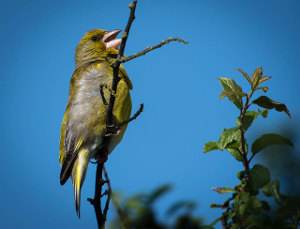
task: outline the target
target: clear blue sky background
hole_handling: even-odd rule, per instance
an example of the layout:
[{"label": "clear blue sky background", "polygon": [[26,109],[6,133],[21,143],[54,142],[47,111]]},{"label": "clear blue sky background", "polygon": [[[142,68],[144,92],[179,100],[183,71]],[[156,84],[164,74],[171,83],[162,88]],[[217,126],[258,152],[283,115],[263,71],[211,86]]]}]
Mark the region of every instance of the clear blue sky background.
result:
[{"label": "clear blue sky background", "polygon": [[[202,146],[207,141],[216,139],[223,127],[231,127],[238,112],[229,102],[218,98],[221,88],[216,78],[222,75],[231,76],[243,82],[235,70],[238,66],[251,73],[257,66],[263,66],[266,74],[273,76],[269,84],[271,97],[287,103],[295,121],[300,119],[299,96],[300,78],[299,74],[300,58],[300,4],[298,0],[240,1],[236,0],[224,1],[211,0],[201,1],[141,0],[137,8],[136,17],[128,43],[127,55],[170,36],[179,36],[191,42],[188,46],[172,44],[126,65],[134,85],[132,93],[134,108],[138,108],[139,103],[145,103],[145,111],[137,121],[131,124],[123,141],[109,158],[108,167],[113,187],[127,195],[142,191],[148,191],[160,184],[171,183],[176,187],[171,195],[160,202],[159,207],[161,213],[173,200],[194,199],[199,205],[197,212],[206,218],[208,223],[221,213],[208,207],[211,202],[220,202],[226,198],[211,192],[213,186],[230,186],[236,182],[235,173],[242,167],[225,152],[217,152],[207,155],[202,154]],[[53,1],[17,0],[2,2],[0,12],[0,44],[1,48],[0,63],[1,144],[0,191],[0,228],[91,228],[96,226],[93,209],[84,199],[92,195],[94,188],[94,172],[92,164],[83,189],[82,202],[82,219],[78,220],[75,213],[71,183],[61,187],[59,183],[58,145],[60,124],[67,100],[70,75],[74,69],[74,49],[81,36],[91,28],[124,28],[128,15],[127,0]],[[273,112],[267,125],[260,121],[254,126],[270,131],[280,130],[280,122],[288,121],[287,116]]]}]

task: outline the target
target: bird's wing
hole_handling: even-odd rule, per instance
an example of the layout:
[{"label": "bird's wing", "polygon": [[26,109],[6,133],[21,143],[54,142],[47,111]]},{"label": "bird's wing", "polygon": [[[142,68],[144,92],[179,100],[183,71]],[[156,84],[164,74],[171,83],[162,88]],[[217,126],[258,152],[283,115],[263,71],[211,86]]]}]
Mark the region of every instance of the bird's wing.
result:
[{"label": "bird's wing", "polygon": [[62,164],[65,158],[66,154],[64,145],[65,137],[65,132],[67,120],[67,116],[68,114],[67,109],[65,113],[64,112],[63,120],[61,125],[60,138],[60,143],[59,156],[59,160],[60,164]]},{"label": "bird's wing", "polygon": [[[81,69],[76,70],[73,75],[71,81],[70,94],[67,108],[64,117],[62,125],[60,147],[60,159],[62,166],[60,177],[60,181],[62,185],[67,181],[71,174],[73,166],[76,160],[78,153],[83,145],[87,145],[88,148],[94,144],[96,144],[97,149],[101,143],[99,136],[103,135],[105,124],[105,107],[101,98],[100,99],[99,85],[102,83],[106,84],[105,80],[108,79],[106,70],[101,64],[98,68],[96,63],[95,65],[91,65]],[[104,125],[102,129],[100,125]],[[98,140],[95,142],[95,137]]]},{"label": "bird's wing", "polygon": [[62,167],[60,177],[60,181],[62,185],[66,182],[69,177],[70,176],[73,165],[77,156],[77,153],[79,149],[83,142],[83,138],[81,137],[74,137],[68,126],[69,107],[68,105],[64,115],[61,128],[60,147],[60,151],[59,160],[62,165]]},{"label": "bird's wing", "polygon": [[75,137],[71,134],[69,132],[67,127],[65,135],[64,152],[64,158],[62,163],[62,167],[60,175],[60,181],[61,185],[63,185],[71,175],[72,169],[77,157],[77,155],[81,146],[84,141],[84,138],[80,137]]},{"label": "bird's wing", "polygon": [[130,89],[134,88],[133,87],[131,80],[130,80],[128,75],[123,65],[122,66],[121,64],[119,69],[121,74],[121,78],[123,78],[127,84],[129,88]]}]

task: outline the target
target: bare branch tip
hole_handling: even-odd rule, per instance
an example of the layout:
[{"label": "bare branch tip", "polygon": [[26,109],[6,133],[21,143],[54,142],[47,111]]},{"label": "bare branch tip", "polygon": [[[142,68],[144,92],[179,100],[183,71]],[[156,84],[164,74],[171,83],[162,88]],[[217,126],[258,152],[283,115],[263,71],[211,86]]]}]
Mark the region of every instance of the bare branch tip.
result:
[{"label": "bare branch tip", "polygon": [[173,38],[174,37],[171,37],[167,39],[169,39],[169,40],[178,42],[186,45],[190,43],[189,42],[181,38],[177,37]]},{"label": "bare branch tip", "polygon": [[87,198],[87,201],[91,203],[90,204],[94,205],[94,199],[92,198]]},{"label": "bare branch tip", "polygon": [[128,7],[131,9],[132,9],[136,6],[137,2],[137,0],[133,0],[129,5]]}]

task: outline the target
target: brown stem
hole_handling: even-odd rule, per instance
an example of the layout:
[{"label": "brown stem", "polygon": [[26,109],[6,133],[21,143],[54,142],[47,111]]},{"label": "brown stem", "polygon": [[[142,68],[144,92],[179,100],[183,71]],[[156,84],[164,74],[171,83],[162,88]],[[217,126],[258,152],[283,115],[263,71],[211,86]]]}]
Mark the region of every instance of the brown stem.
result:
[{"label": "brown stem", "polygon": [[97,223],[99,229],[103,229],[105,224],[105,219],[103,216],[103,214],[101,206],[102,188],[102,187],[104,183],[102,177],[103,163],[99,163],[98,161],[97,165],[95,183],[95,190],[94,197],[92,198],[88,198],[88,201],[93,205],[96,217]]},{"label": "brown stem", "polygon": [[[104,163],[98,161],[97,166],[95,186],[95,191],[94,198],[89,198],[88,200],[93,206],[96,214],[97,224],[99,229],[104,229],[111,196],[111,191],[110,182],[106,171],[104,168]],[[113,78],[111,91],[106,116],[106,124],[107,128],[114,126],[113,113],[112,114],[115,101],[115,96],[119,80],[119,69],[121,62],[117,61],[113,65]],[[122,36],[122,41],[120,47],[120,49],[117,60],[121,58],[124,54],[127,38],[133,21],[135,17],[135,12],[137,1],[138,0],[134,0],[129,6],[130,10],[130,15],[124,32]],[[101,199],[104,195],[102,193],[102,188],[105,183],[107,183],[108,189],[105,194],[107,197],[105,205],[103,211],[101,205]],[[104,137],[103,145],[106,146],[110,143],[110,136],[106,134],[107,137]],[[100,94],[104,102],[105,99],[103,95],[103,88],[100,87]],[[107,181],[104,182],[102,176],[103,171]],[[107,150],[103,150],[102,154],[103,153],[107,153]]]},{"label": "brown stem", "polygon": [[109,177],[108,178],[108,174],[105,167],[103,165],[103,170],[104,176],[107,186],[107,197],[103,212],[103,217],[106,222],[106,219],[108,211],[111,198],[112,192],[112,190]]},{"label": "brown stem", "polygon": [[221,224],[223,229],[229,229],[230,227],[228,225],[227,221],[227,217],[224,213],[221,218]]},{"label": "brown stem", "polygon": [[[137,2],[137,0],[133,0],[129,5],[130,13],[125,29],[122,35],[122,38],[118,55],[115,61],[112,65],[113,71],[113,76],[109,99],[108,104],[104,96],[103,89],[103,84],[100,88],[100,94],[104,104],[107,104],[106,119],[106,132],[103,139],[103,144],[106,149],[111,140],[111,136],[114,134],[118,124],[114,123],[113,110],[115,102],[117,89],[120,78],[119,75],[119,70],[121,63],[124,63],[136,58],[162,46],[174,41],[185,43],[185,41],[179,38],[170,38],[154,46],[148,48],[129,57],[124,57],[124,55],[127,39],[133,22],[135,18],[135,13]],[[93,199],[89,198],[90,203],[94,206],[98,227],[100,229],[105,228],[106,217],[109,207],[111,196],[111,191],[110,182],[108,178],[106,170],[104,168],[104,163],[97,161],[96,183],[95,186],[95,194]],[[108,189],[106,192],[107,197],[103,212],[101,206],[101,197],[105,195],[102,194],[102,186],[107,182]],[[128,120],[120,124],[122,125],[127,124],[139,116],[143,110],[143,103],[137,112]],[[106,178],[106,182],[103,181],[102,176],[103,171]],[[107,149],[102,152],[107,154]]]},{"label": "brown stem", "polygon": [[[106,170],[103,163],[101,163],[97,162],[96,176],[95,183],[95,193],[93,198],[88,198],[88,201],[93,205],[96,217],[97,223],[99,229],[104,229],[110,202],[111,198],[111,194],[112,192],[109,178]],[[103,210],[102,212],[101,202],[101,198],[103,197],[106,196],[106,200],[105,205]],[[103,193],[102,194],[103,185],[107,183],[107,190]],[[104,173],[104,175],[105,181],[102,176]]]},{"label": "brown stem", "polygon": [[113,109],[115,101],[116,96],[115,96],[117,89],[117,88],[119,81],[119,69],[121,62],[118,60],[121,59],[124,55],[124,53],[128,36],[130,31],[131,26],[135,18],[135,12],[137,1],[138,0],[134,0],[133,2],[129,4],[130,11],[130,15],[125,29],[122,35],[122,41],[121,41],[119,53],[117,59],[113,65],[112,64],[113,70],[113,77],[109,102],[107,110],[106,119],[106,123],[107,127],[110,127],[114,125],[113,114]]},{"label": "brown stem", "polygon": [[138,111],[136,112],[135,113],[132,117],[125,121],[120,123],[118,126],[119,128],[125,125],[138,118],[139,115],[143,112],[144,106],[143,104],[140,104],[140,107]]},{"label": "brown stem", "polygon": [[125,57],[123,57],[120,59],[120,63],[124,63],[132,60],[136,58],[146,54],[156,49],[160,48],[165,45],[169,44],[171,42],[178,42],[184,44],[188,44],[188,42],[180,38],[174,38],[170,37],[165,40],[162,41],[158,44],[148,47],[145,49],[132,55]]},{"label": "brown stem", "polygon": [[250,106],[250,100],[253,93],[253,91],[252,89],[250,93],[246,95],[246,99],[245,103],[241,109],[240,113],[240,117],[239,117],[241,125],[240,124],[241,139],[241,147],[240,151],[241,151],[242,160],[245,171],[247,178],[248,183],[249,183],[251,179],[250,168],[250,160],[248,160],[247,153],[245,135],[245,131],[243,127],[244,119],[245,115],[247,111]]}]

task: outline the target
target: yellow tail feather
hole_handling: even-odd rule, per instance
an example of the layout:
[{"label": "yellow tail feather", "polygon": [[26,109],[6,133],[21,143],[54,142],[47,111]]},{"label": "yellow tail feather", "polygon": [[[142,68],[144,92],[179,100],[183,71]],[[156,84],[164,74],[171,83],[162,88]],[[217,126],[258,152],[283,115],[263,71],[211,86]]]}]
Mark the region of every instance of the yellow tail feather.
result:
[{"label": "yellow tail feather", "polygon": [[72,171],[72,181],[74,190],[74,194],[76,211],[77,214],[79,218],[80,216],[80,204],[81,188],[84,181],[86,172],[90,157],[90,155],[89,151],[85,149],[81,149],[78,154],[77,158],[74,164]]}]

